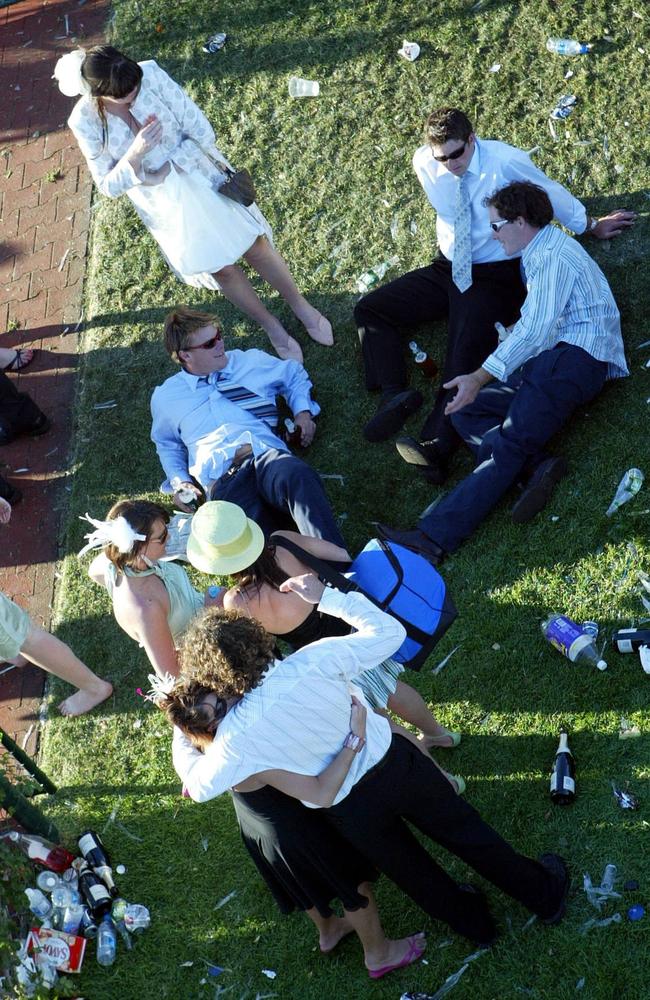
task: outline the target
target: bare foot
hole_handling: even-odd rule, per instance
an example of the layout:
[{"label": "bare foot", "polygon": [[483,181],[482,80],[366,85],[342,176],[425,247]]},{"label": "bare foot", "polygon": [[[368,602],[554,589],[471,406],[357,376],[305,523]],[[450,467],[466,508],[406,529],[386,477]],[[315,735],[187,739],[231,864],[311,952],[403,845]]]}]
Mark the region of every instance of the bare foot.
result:
[{"label": "bare foot", "polygon": [[425,950],[426,946],[426,938],[423,931],[405,938],[394,940],[386,939],[382,949],[365,954],[365,964],[372,978],[380,978],[387,973],[410,964],[418,960]]},{"label": "bare foot", "polygon": [[98,678],[97,683],[90,689],[81,689],[60,704],[59,710],[62,715],[68,717],[74,717],[87,713],[110,696],[113,691],[112,685],[108,682]]},{"label": "bare foot", "polygon": [[448,730],[437,722],[435,727],[432,731],[422,734],[419,738],[424,747],[429,750],[433,747],[452,748],[458,746],[460,742],[460,734]]},{"label": "bare foot", "polygon": [[353,928],[345,917],[332,916],[327,922],[327,929],[320,932],[319,941],[320,951],[324,954],[328,954],[332,952],[343,938],[352,932]]}]

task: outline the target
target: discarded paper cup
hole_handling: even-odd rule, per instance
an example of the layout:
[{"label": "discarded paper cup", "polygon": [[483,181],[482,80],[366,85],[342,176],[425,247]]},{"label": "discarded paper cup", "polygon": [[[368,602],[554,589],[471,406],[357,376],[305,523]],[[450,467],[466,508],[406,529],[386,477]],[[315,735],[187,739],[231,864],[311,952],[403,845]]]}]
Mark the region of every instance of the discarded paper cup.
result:
[{"label": "discarded paper cup", "polygon": [[421,50],[419,44],[416,42],[410,42],[403,39],[402,48],[398,50],[398,54],[409,61],[415,61],[418,57]]},{"label": "discarded paper cup", "polygon": [[320,91],[320,86],[318,82],[304,79],[293,76],[289,80],[288,88],[290,96],[294,98],[318,96]]}]

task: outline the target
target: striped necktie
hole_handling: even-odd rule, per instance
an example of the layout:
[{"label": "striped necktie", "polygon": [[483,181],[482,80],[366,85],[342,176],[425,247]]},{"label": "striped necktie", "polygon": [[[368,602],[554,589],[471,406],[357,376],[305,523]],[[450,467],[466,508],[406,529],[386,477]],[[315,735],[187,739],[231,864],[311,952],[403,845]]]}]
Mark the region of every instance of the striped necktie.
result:
[{"label": "striped necktie", "polygon": [[275,402],[265,400],[257,394],[244,386],[228,382],[221,372],[214,372],[205,380],[216,387],[220,395],[239,406],[267,424],[275,432],[278,420],[278,411]]},{"label": "striped necktie", "polygon": [[463,174],[459,179],[456,195],[454,225],[454,245],[452,267],[452,280],[462,294],[472,285],[471,213],[470,202],[467,186],[467,174]]}]

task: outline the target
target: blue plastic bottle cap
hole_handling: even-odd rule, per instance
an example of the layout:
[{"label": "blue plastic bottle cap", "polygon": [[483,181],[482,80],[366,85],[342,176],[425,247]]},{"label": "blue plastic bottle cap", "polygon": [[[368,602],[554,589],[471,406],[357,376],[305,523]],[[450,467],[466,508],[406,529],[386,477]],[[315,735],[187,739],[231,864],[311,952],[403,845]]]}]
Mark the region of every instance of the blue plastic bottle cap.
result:
[{"label": "blue plastic bottle cap", "polygon": [[220,589],[217,585],[211,585],[208,588],[208,592],[209,596],[213,599],[217,597]]},{"label": "blue plastic bottle cap", "polygon": [[628,909],[627,914],[629,921],[637,921],[642,919],[645,915],[645,908],[640,904],[636,904]]}]

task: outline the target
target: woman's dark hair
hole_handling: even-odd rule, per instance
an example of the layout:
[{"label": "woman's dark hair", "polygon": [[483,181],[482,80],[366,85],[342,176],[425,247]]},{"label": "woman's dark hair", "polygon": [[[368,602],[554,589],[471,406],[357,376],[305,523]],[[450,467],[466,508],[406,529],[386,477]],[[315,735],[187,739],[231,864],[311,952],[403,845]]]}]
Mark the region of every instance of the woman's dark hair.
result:
[{"label": "woman's dark hair", "polygon": [[492,207],[498,212],[502,219],[512,222],[520,217],[535,228],[542,228],[551,223],[554,214],[551,202],[546,192],[540,187],[528,181],[519,181],[510,183],[483,200],[484,207]]},{"label": "woman's dark hair", "polygon": [[81,67],[82,76],[91,88],[91,96],[97,100],[97,107],[102,123],[103,134],[102,149],[106,145],[108,125],[102,98],[122,99],[139,87],[144,73],[139,64],[109,45],[98,45],[89,49]]},{"label": "woman's dark hair", "polygon": [[131,550],[123,554],[114,544],[108,544],[104,550],[106,557],[121,571],[137,564],[140,555],[150,540],[154,525],[159,520],[163,520],[166,525],[170,521],[170,516],[167,510],[158,504],[145,500],[122,500],[115,504],[109,511],[106,520],[114,520],[120,516],[124,517],[135,532],[146,536],[144,541],[135,541]]},{"label": "woman's dark hair", "polygon": [[287,574],[281,569],[276,560],[276,549],[274,545],[266,543],[261,553],[252,565],[232,575],[237,583],[237,589],[241,591],[252,590],[259,591],[264,584],[270,585],[273,589],[278,590],[280,586],[287,578]]},{"label": "woman's dark hair", "polygon": [[218,696],[214,707],[206,702],[206,696],[215,693],[213,689],[188,678],[180,677],[173,690],[159,704],[172,725],[176,726],[202,750],[207,742],[211,742],[218,724],[227,713],[227,703]]}]

